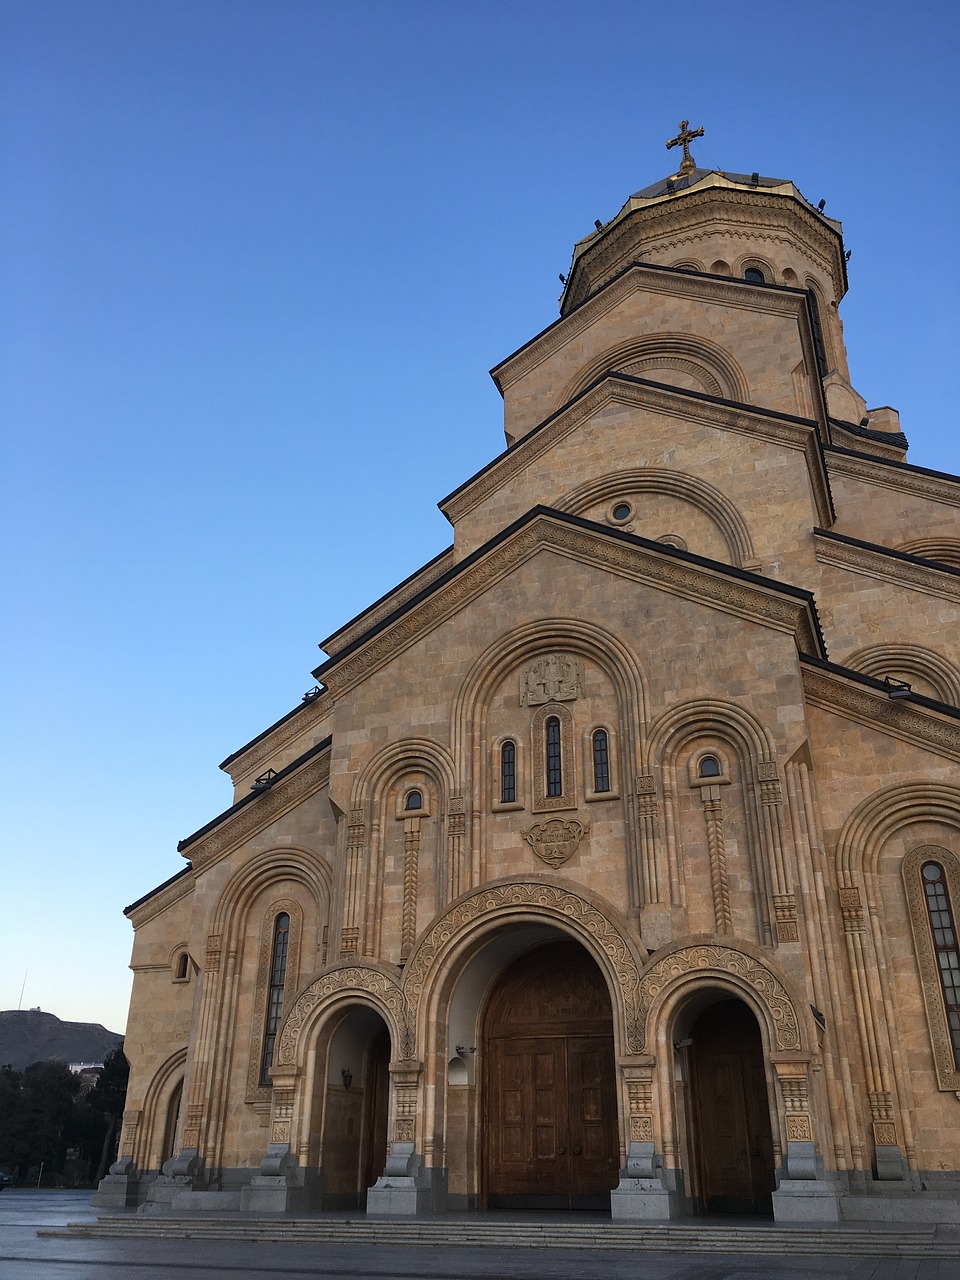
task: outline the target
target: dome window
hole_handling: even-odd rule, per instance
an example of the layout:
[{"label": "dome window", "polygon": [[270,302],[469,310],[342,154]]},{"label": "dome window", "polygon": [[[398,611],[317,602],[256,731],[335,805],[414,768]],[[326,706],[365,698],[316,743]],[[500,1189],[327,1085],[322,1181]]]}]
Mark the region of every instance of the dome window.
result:
[{"label": "dome window", "polygon": [[764,274],[759,268],[753,267],[748,267],[744,273],[744,280],[751,283],[758,284],[765,284],[765,279]]}]

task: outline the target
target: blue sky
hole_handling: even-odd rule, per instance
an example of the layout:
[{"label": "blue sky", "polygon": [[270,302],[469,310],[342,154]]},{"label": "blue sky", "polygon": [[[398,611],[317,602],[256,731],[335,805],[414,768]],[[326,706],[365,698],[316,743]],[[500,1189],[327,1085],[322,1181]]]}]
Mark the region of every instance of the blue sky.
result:
[{"label": "blue sky", "polygon": [[129,991],[130,927],[121,909],[184,865],[175,844],[231,803],[231,786],[216,764],[299,701],[321,656],[316,643],[451,541],[435,503],[503,447],[500,398],[486,371],[552,321],[573,244],[639,189],[676,168],[663,145],[682,117],[707,130],[694,152],[699,164],[790,178],[845,225],[851,290],[842,307],[854,382],[870,404],[899,407],[915,464],[960,472],[952,399],[958,335],[953,247],[957,238],[957,13],[944,4],[689,2],[673,14],[647,2],[295,0],[7,0],[0,12],[0,144],[4,174],[0,293],[6,625],[2,640],[5,806],[0,1009],[27,1005],[123,1030]]}]

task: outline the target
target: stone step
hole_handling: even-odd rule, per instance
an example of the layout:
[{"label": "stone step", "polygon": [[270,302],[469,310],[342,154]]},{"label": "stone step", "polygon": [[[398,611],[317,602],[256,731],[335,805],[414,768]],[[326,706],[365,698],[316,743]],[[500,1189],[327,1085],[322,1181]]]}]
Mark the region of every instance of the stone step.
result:
[{"label": "stone step", "polygon": [[544,1223],[488,1221],[340,1219],[230,1219],[191,1216],[189,1220],[115,1216],[99,1218],[96,1223],[70,1224],[65,1231],[41,1231],[38,1235],[77,1238],[184,1239],[220,1241],[254,1240],[296,1244],[354,1244],[392,1246],[558,1248],[682,1253],[791,1254],[835,1256],[884,1256],[956,1259],[960,1253],[960,1239],[938,1238],[934,1226],[885,1230],[844,1227],[827,1228],[685,1224]]}]

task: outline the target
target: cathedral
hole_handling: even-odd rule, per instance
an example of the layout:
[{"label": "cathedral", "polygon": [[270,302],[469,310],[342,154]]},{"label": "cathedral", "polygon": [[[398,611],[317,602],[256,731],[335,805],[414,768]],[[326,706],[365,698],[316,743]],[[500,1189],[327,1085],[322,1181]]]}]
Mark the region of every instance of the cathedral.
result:
[{"label": "cathedral", "polygon": [[324,659],[300,704],[222,762],[235,788],[233,805],[179,844],[186,866],[131,906],[134,984],[124,1050],[132,1068],[118,1156],[95,1201],[148,1213],[349,1211],[402,1216],[462,1210],[597,1210],[634,1221],[737,1212],[795,1222],[960,1220],[960,478],[910,464],[896,409],[870,408],[851,382],[838,306],[848,286],[842,228],[786,179],[698,168],[686,120],[674,140],[679,170],[640,191],[575,245],[556,320],[491,371],[504,402],[505,449],[439,503],[452,528],[452,545],[323,642]]}]

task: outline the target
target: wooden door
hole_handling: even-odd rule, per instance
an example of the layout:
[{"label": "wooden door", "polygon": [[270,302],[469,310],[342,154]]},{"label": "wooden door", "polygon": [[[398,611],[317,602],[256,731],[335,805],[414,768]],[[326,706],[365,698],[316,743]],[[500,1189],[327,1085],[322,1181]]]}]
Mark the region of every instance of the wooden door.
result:
[{"label": "wooden door", "polygon": [[484,1048],[484,1154],[486,1202],[490,1208],[609,1208],[609,1192],[617,1183],[618,1153],[611,1008],[602,976],[580,947],[561,944],[540,949],[511,968],[490,1005]]},{"label": "wooden door", "polygon": [[759,1028],[750,1010],[740,1000],[725,1000],[708,1008],[691,1029],[694,1136],[697,1150],[696,1191],[702,1210],[712,1213],[770,1214],[773,1210],[770,1195],[775,1186],[773,1147]]}]

